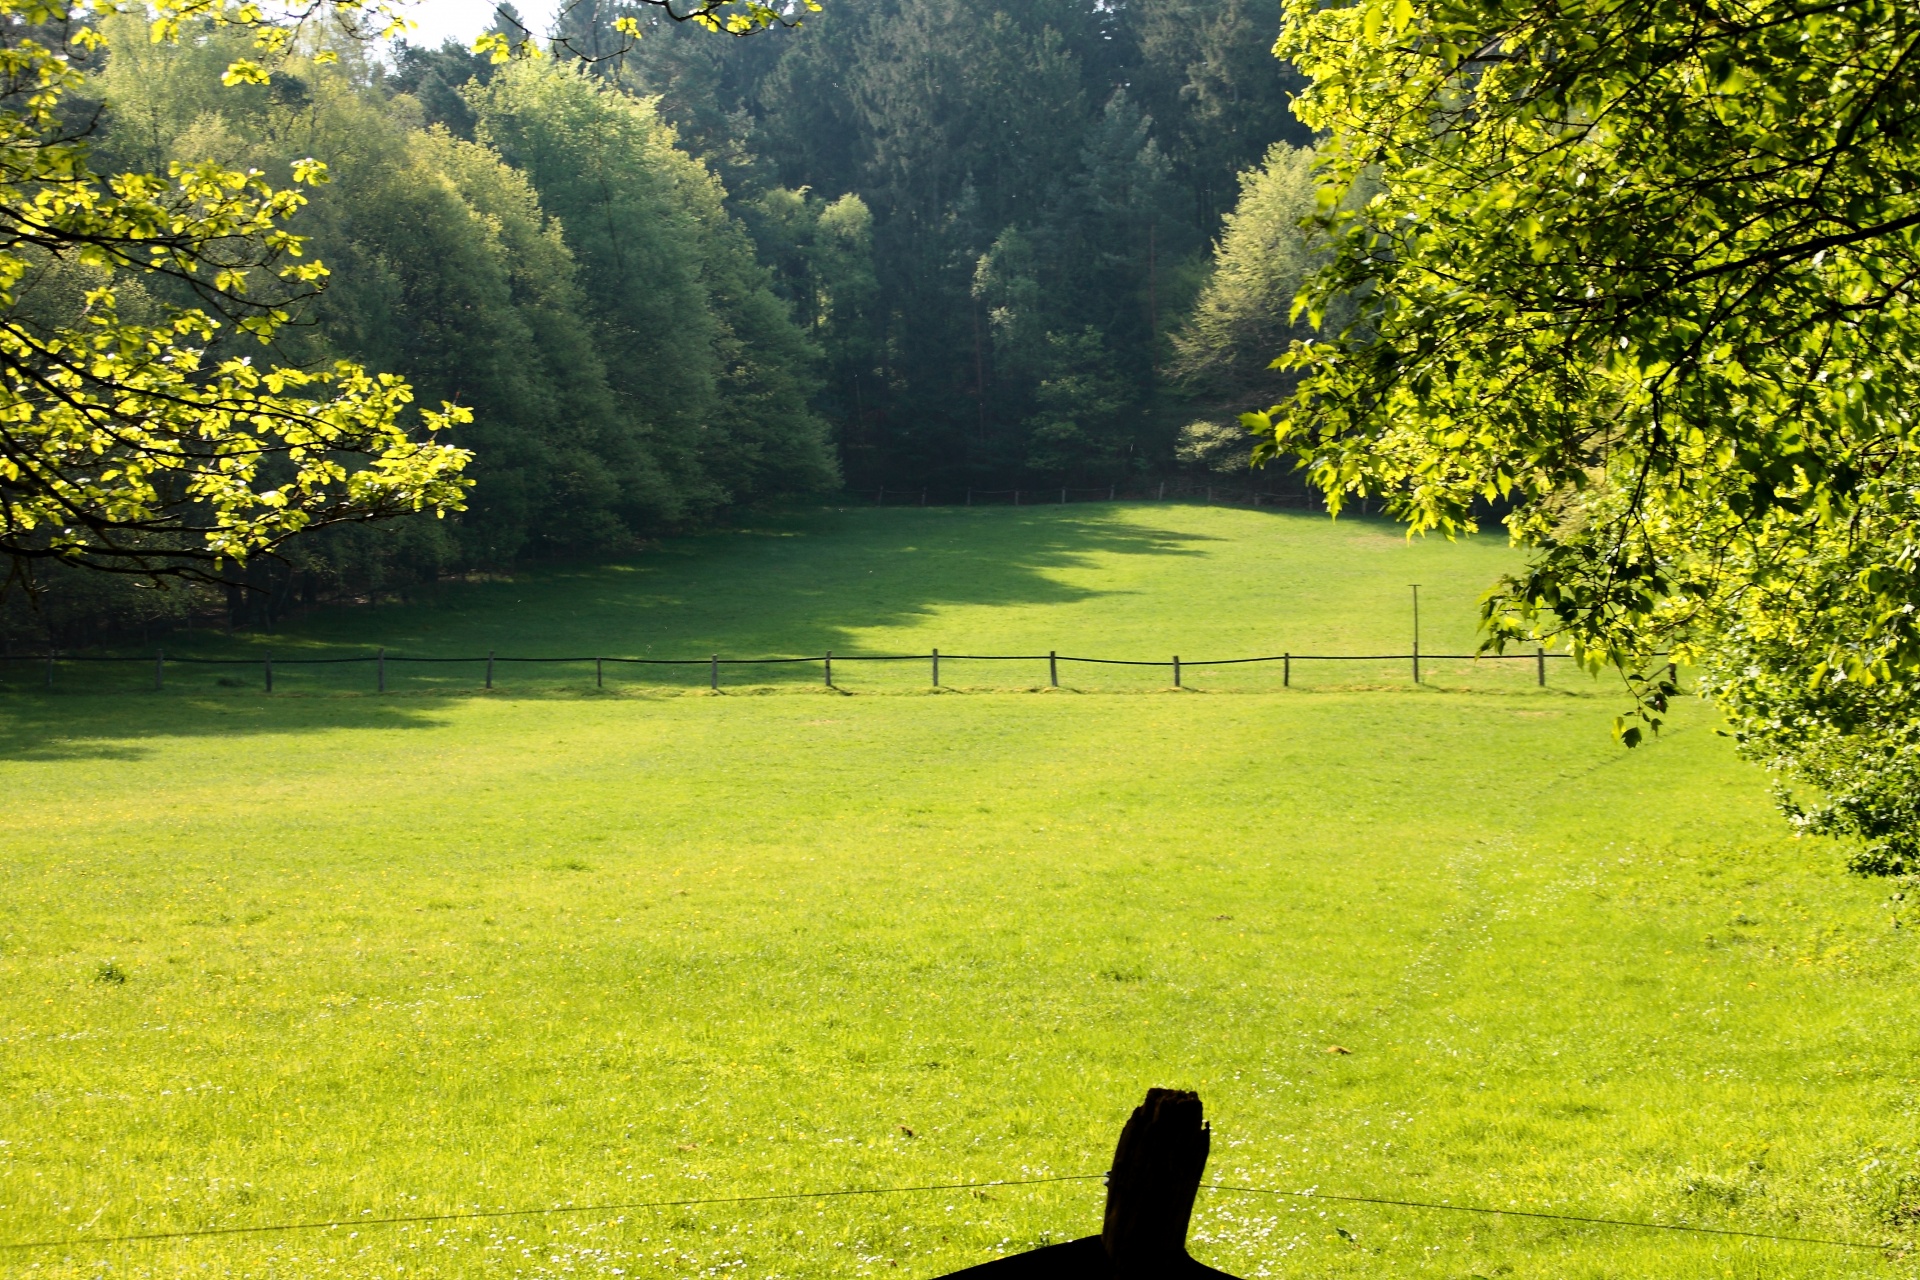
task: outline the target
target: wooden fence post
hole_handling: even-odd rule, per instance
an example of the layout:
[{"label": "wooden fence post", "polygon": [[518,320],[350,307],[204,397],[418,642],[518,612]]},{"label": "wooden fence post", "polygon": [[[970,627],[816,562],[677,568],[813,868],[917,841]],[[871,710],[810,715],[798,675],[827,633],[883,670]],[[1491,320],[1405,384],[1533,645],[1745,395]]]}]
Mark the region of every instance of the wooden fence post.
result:
[{"label": "wooden fence post", "polygon": [[1163,1280],[1234,1280],[1231,1276],[1195,1260],[1185,1247],[1193,1209],[1210,1150],[1211,1136],[1199,1097],[1190,1092],[1151,1088],[1144,1103],[1133,1111],[1119,1138],[1108,1177],[1101,1233],[1006,1256],[951,1274],[946,1280]]},{"label": "wooden fence post", "polygon": [[156,692],[163,690],[164,670],[164,650],[156,650],[155,669],[155,688]]},{"label": "wooden fence post", "polygon": [[1114,501],[1117,493],[1117,484],[1115,485],[1110,485],[1109,501]]},{"label": "wooden fence post", "polygon": [[932,670],[932,687],[938,688],[940,684],[939,669],[939,652],[937,648],[933,648],[931,656]]},{"label": "wooden fence post", "polygon": [[884,506],[884,484],[880,487],[876,502],[877,506]]},{"label": "wooden fence post", "polygon": [[1065,505],[1067,501],[1067,490],[1064,486],[1060,491],[1060,504]]},{"label": "wooden fence post", "polygon": [[377,669],[377,691],[383,694],[386,690],[384,647],[380,647],[377,651],[376,665]]},{"label": "wooden fence post", "polygon": [[1049,651],[1049,670],[1051,687],[1057,688],[1059,684],[1058,680],[1057,651]]},{"label": "wooden fence post", "polygon": [[1164,502],[1165,496],[1165,482],[1160,482],[1158,490],[1158,499]]},{"label": "wooden fence post", "polygon": [[831,651],[827,651],[824,657],[824,682],[826,687],[833,688],[832,661],[832,656]]},{"label": "wooden fence post", "polygon": [[1017,489],[1014,492],[1014,504],[1017,508],[1020,504],[1021,491]]},{"label": "wooden fence post", "polygon": [[717,691],[719,687],[718,680],[718,658],[717,653],[711,656],[710,663],[710,689]]},{"label": "wooden fence post", "polygon": [[1537,682],[1539,687],[1546,688],[1546,668],[1544,646],[1537,646],[1536,656],[1537,666]]},{"label": "wooden fence post", "polygon": [[1420,658],[1420,629],[1419,584],[1410,584],[1412,590],[1413,620],[1412,674],[1414,683],[1421,683]]},{"label": "wooden fence post", "polygon": [[494,686],[494,668],[495,656],[494,651],[489,650],[486,662],[485,688],[490,691]]},{"label": "wooden fence post", "polygon": [[266,651],[263,661],[265,692],[269,694],[273,693],[273,671],[271,651]]},{"label": "wooden fence post", "polygon": [[972,504],[972,490],[970,486],[966,492],[966,496],[965,505],[970,508]]},{"label": "wooden fence post", "polygon": [[50,646],[46,661],[45,678],[45,689],[51,690],[53,686],[55,659],[55,654]]},{"label": "wooden fence post", "polygon": [[603,688],[603,659],[595,658],[596,670],[596,688]]},{"label": "wooden fence post", "polygon": [[1173,681],[1176,688],[1182,687],[1182,682],[1181,665],[1179,656],[1175,654],[1172,659]]},{"label": "wooden fence post", "polygon": [[1283,687],[1290,687],[1290,679],[1291,657],[1290,652],[1283,656]]}]

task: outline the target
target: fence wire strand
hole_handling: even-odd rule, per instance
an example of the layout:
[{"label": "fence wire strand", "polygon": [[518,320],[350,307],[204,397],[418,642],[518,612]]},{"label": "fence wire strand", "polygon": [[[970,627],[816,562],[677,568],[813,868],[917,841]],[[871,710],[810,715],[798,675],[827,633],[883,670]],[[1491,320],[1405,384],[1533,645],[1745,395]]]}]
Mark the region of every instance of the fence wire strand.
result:
[{"label": "fence wire strand", "polygon": [[1651,1222],[1524,1210],[1334,1194],[1312,1191],[1239,1187],[1216,1184],[1202,1184],[1202,1189],[1224,1193],[1279,1196],[1350,1203],[1550,1220],[1582,1224],[1738,1237],[1780,1242],[1812,1244],[1855,1249],[1885,1250],[1896,1246],[1809,1236],[1793,1236],[1687,1224]]},{"label": "fence wire strand", "polygon": [[555,1206],[540,1208],[459,1211],[447,1213],[411,1215],[130,1234],[100,1237],[77,1237],[3,1244],[0,1249],[17,1250],[108,1245],[234,1235],[274,1233],[382,1225],[394,1225],[652,1209],[980,1189],[1105,1179],[1105,1173],[886,1188],[869,1188],[637,1202]]},{"label": "fence wire strand", "polygon": [[[373,1226],[403,1225],[586,1213],[615,1213],[639,1210],[937,1192],[1103,1180],[1109,1176],[1103,1173],[879,1188],[861,1188],[754,1195],[454,1212],[158,1232],[95,1237],[74,1237],[0,1244],[0,1251],[109,1246],[134,1243]],[[1896,1250],[1900,1245],[1761,1232],[1678,1223],[1665,1223],[1529,1210],[1334,1194],[1319,1191],[1245,1187],[1203,1183],[1200,1189],[1227,1194],[1258,1195],[1493,1216],[1515,1217],[1588,1225],[1697,1234],[1876,1251]]]}]

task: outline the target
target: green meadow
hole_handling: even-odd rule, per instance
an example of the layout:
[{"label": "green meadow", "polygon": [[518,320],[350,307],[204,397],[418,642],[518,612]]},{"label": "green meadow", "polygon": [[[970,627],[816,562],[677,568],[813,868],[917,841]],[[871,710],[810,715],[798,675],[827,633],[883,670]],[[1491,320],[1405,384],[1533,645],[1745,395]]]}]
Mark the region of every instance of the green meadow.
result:
[{"label": "green meadow", "polygon": [[[0,862],[0,1243],[86,1241],[0,1251],[0,1274],[41,1277],[927,1276],[1099,1228],[1099,1181],[384,1224],[356,1220],[1095,1175],[1148,1085],[1197,1088],[1215,1128],[1209,1182],[1319,1196],[1202,1191],[1191,1248],[1243,1277],[1912,1277],[1920,1198],[1920,988],[1914,929],[1888,884],[1846,876],[1838,848],[1792,838],[1704,705],[1685,704],[1657,742],[1629,754],[1610,740],[1619,689],[1570,669],[1435,660],[1416,687],[1404,662],[1271,666],[1165,669],[1067,665],[1056,691],[1039,662],[927,665],[837,662],[832,690],[818,665],[728,669],[718,696],[696,669],[501,665],[490,693],[477,666],[391,664],[385,697],[366,666],[280,667],[269,697],[255,667],[130,666],[14,664],[0,707],[0,776],[10,812]],[[168,637],[173,656],[626,656],[1048,652],[1131,658],[1406,652],[1414,581],[1429,652],[1469,651],[1478,593],[1515,558],[1499,539],[1411,542],[1381,523],[1171,504],[1052,508],[802,511],[668,544],[617,565],[557,566],[309,616],[273,635]],[[1662,1222],[1870,1243],[1865,1249],[1358,1203],[1338,1196]],[[323,1229],[105,1244],[102,1237],[319,1222]]]}]

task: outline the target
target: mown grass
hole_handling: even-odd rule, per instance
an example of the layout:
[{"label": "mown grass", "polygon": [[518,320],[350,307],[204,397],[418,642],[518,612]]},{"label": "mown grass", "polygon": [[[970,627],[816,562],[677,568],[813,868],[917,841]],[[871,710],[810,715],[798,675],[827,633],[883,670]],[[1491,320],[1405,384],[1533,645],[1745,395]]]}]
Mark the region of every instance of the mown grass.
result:
[{"label": "mown grass", "polygon": [[[1914,1128],[1916,957],[1882,886],[1844,876],[1833,849],[1786,839],[1755,777],[1693,706],[1656,745],[1628,755],[1609,742],[1610,690],[1558,675],[1555,687],[1316,689],[1227,694],[984,693],[905,697],[796,687],[777,697],[264,697],[240,691],[10,697],[0,704],[0,775],[11,801],[0,878],[0,1242],[504,1207],[666,1200],[1099,1172],[1125,1113],[1151,1083],[1198,1087],[1216,1126],[1212,1177],[1223,1183],[1900,1242],[1920,1214]],[[596,1213],[0,1253],[7,1273],[42,1276],[934,1275],[1003,1251],[1097,1229],[1097,1182],[980,1191]],[[1332,1277],[1911,1276],[1908,1254],[1206,1192],[1195,1223],[1195,1252],[1238,1274]],[[1390,629],[1394,608],[1362,593],[1407,576],[1401,564],[1334,582],[1350,528],[1281,524],[1315,568],[1265,594],[1272,517],[1191,511],[1125,516],[1201,549],[1163,577],[1155,553],[1106,551],[1031,576],[1080,575],[1068,597],[928,608],[929,589],[874,602],[904,644],[962,613],[978,633],[1017,642],[1109,605],[1115,644],[1151,632],[1155,603],[1200,653],[1213,606],[1227,648],[1247,641],[1260,608]],[[892,512],[802,526],[761,594],[776,603],[810,577],[844,584]],[[531,576],[526,635],[624,625],[638,604],[561,615],[591,571]],[[1501,548],[1415,546],[1422,579],[1484,579]],[[721,638],[722,604],[655,608],[662,633]],[[425,607],[315,619],[322,626],[441,625]],[[493,623],[454,593],[449,644]],[[740,648],[776,644],[758,610],[742,613]],[[769,552],[686,552],[695,571]]]}]

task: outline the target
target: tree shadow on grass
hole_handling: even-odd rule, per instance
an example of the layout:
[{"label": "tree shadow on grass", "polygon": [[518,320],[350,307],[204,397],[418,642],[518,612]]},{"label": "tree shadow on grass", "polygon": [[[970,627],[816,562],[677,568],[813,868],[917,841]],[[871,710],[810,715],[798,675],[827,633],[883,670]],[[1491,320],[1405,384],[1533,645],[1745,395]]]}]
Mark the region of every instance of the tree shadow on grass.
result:
[{"label": "tree shadow on grass", "polygon": [[395,651],[697,658],[717,651],[729,656],[820,653],[853,648],[855,631],[915,624],[942,608],[966,606],[1026,607],[1071,604],[1109,593],[1060,581],[1058,572],[1091,566],[1101,556],[1203,556],[1207,535],[1170,533],[1118,520],[1112,508],[1062,507],[1018,511],[956,508],[806,511],[766,517],[719,532],[673,540],[626,562],[541,566],[508,581],[450,584],[416,607],[317,613],[302,630],[303,637],[323,645],[364,644],[375,636]]},{"label": "tree shadow on grass", "polygon": [[[1116,593],[1065,582],[1055,575],[1114,556],[1201,557],[1211,535],[1159,529],[1128,520],[1113,506],[1058,507],[798,510],[748,518],[725,530],[669,540],[625,561],[536,565],[508,579],[441,584],[405,604],[321,609],[274,635],[176,635],[166,640],[165,691],[154,693],[151,656],[121,664],[74,662],[55,671],[55,692],[43,692],[39,670],[14,664],[0,679],[0,760],[138,758],[138,739],[337,729],[431,728],[443,720],[410,694],[472,695],[484,686],[485,662],[416,664],[407,658],[503,655],[495,674],[499,687],[529,692],[592,691],[593,664],[521,665],[506,658],[618,657],[696,659],[716,652],[732,658],[850,652],[857,630],[908,625],[955,606],[1052,607]],[[613,667],[615,680],[645,679],[667,689],[704,686],[710,670],[699,663],[685,667]],[[784,667],[728,667],[728,684],[818,683],[819,663]],[[364,658],[385,648],[388,697],[375,696],[379,669],[370,662],[306,666],[299,659]],[[310,696],[261,698],[270,653],[277,693]],[[194,665],[191,658],[242,660],[235,666]]]},{"label": "tree shadow on grass", "polygon": [[168,738],[297,733],[317,730],[362,729],[370,730],[431,729],[446,723],[433,706],[410,699],[344,698],[284,699],[237,697],[216,700],[193,695],[175,696],[130,693],[94,695],[18,695],[0,698],[0,761],[132,761],[150,757],[155,748],[145,744]]},{"label": "tree shadow on grass", "polygon": [[[289,659],[369,658],[380,647],[391,656],[390,676],[430,688],[432,672],[400,663],[414,657],[449,656],[702,658],[717,651],[729,657],[850,651],[854,631],[917,623],[943,607],[969,606],[1023,607],[1069,604],[1117,593],[1063,582],[1057,572],[1091,566],[1097,556],[1202,557],[1210,535],[1168,532],[1116,520],[1111,507],[1070,506],[1026,509],[816,510],[768,516],[719,532],[673,539],[625,561],[540,564],[504,580],[447,583],[417,592],[410,604],[324,608],[274,634],[174,636],[164,643],[172,658],[241,658],[256,664],[272,652],[282,681],[303,674]],[[249,689],[263,680],[258,668],[202,671],[169,667],[167,681],[226,678]],[[373,691],[375,670],[364,660],[331,673],[340,677],[315,688]],[[483,674],[483,664],[449,664],[448,684],[468,688]],[[149,670],[128,668],[121,682],[152,685]]]}]

